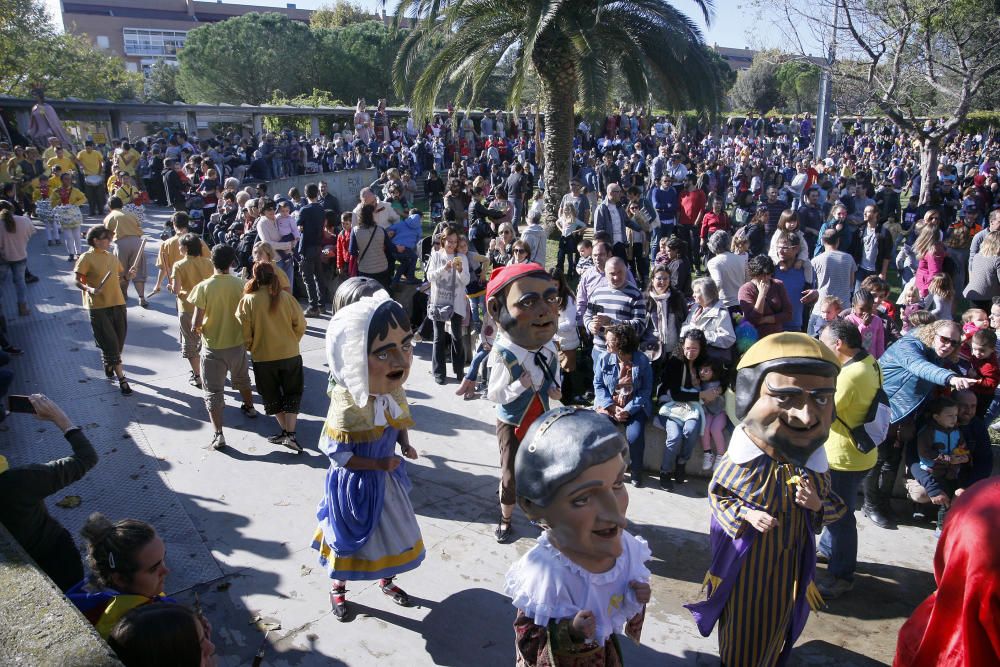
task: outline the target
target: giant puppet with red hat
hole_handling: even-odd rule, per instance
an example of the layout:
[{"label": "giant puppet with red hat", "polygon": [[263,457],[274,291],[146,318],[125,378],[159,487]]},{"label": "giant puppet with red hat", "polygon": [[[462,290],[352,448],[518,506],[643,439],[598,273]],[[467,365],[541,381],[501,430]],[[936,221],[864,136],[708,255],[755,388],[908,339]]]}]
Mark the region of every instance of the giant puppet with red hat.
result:
[{"label": "giant puppet with red hat", "polygon": [[500,495],[501,517],[495,533],[498,542],[505,543],[512,538],[511,519],[516,501],[514,477],[514,462],[518,447],[528,429],[537,417],[548,410],[550,398],[560,399],[561,381],[556,347],[552,340],[558,325],[558,287],[542,266],[536,263],[521,263],[498,268],[492,272],[486,291],[486,307],[499,329],[489,360],[491,370],[487,395],[497,406],[497,436],[500,453]]}]

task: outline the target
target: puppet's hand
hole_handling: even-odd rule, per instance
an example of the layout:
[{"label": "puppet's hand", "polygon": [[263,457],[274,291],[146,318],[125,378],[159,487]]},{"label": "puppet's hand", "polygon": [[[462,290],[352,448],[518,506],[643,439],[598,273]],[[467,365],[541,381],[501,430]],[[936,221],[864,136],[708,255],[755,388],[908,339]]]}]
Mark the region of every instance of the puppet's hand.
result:
[{"label": "puppet's hand", "polygon": [[387,472],[390,472],[398,468],[401,462],[400,458],[394,456],[379,459],[381,469]]},{"label": "puppet's hand", "polygon": [[406,458],[411,459],[416,459],[418,456],[416,449],[410,445],[402,445],[401,448],[401,452]]},{"label": "puppet's hand", "polygon": [[549,397],[552,399],[558,400],[562,397],[561,391],[558,387],[554,386],[550,386],[547,392]]},{"label": "puppet's hand", "polygon": [[778,519],[760,510],[746,510],[744,514],[744,520],[755,529],[762,534],[767,532],[779,525]]},{"label": "puppet's hand", "polygon": [[529,373],[522,373],[519,379],[520,384],[525,388],[532,388],[532,382]]},{"label": "puppet's hand", "polygon": [[802,477],[798,483],[795,498],[797,504],[813,511],[819,511],[822,507],[822,502],[818,494],[812,485],[812,483],[808,477]]},{"label": "puppet's hand", "polygon": [[637,600],[640,604],[647,604],[651,598],[651,586],[647,583],[636,581],[632,581],[629,585],[634,592]]},{"label": "puppet's hand", "polygon": [[576,635],[584,640],[591,638],[596,634],[596,620],[594,614],[588,610],[582,610],[576,614],[572,621],[571,625],[572,629]]}]

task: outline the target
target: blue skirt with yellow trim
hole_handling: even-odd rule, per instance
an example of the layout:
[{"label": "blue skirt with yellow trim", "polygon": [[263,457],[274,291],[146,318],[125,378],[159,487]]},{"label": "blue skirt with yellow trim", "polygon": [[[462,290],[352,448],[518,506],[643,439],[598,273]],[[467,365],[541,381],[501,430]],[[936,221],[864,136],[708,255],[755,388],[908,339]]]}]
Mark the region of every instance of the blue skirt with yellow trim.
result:
[{"label": "blue skirt with yellow trim", "polygon": [[313,537],[312,548],[318,551],[320,564],[326,568],[330,578],[345,580],[372,580],[391,577],[417,568],[426,556],[419,527],[408,495],[397,477],[389,473],[380,473],[385,475],[385,494],[380,517],[368,539],[360,549],[350,554],[340,555],[330,546],[324,536],[324,523],[320,523]]}]

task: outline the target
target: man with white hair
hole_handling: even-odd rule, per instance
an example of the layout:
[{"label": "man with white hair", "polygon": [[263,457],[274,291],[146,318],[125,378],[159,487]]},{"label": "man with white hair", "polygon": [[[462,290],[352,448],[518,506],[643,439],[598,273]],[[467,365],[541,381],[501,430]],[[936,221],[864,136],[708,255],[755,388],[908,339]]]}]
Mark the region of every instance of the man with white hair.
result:
[{"label": "man with white hair", "polygon": [[375,224],[384,229],[401,220],[398,214],[388,202],[378,199],[371,188],[365,187],[360,192],[360,200],[356,207],[352,210],[352,228],[356,228],[360,222],[360,216],[362,209],[365,205],[375,205],[374,216]]}]

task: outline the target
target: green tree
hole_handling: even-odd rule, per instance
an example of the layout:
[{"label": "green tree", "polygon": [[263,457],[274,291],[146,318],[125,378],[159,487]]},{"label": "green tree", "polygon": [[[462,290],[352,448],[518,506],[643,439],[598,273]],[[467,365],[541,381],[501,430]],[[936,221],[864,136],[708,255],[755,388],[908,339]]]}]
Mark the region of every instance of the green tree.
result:
[{"label": "green tree", "polygon": [[72,96],[86,99],[103,98],[115,101],[135,96],[140,88],[142,76],[127,71],[121,59],[107,54],[96,48],[84,37],[57,33],[41,1],[35,0],[7,0],[0,4],[0,93],[27,97],[33,87],[42,86],[51,98]]},{"label": "green tree", "polygon": [[[646,102],[651,83],[661,87],[672,105],[718,108],[714,97],[716,73],[704,53],[702,35],[691,20],[664,0],[633,0],[627,4],[605,0],[577,0],[570,2],[542,0],[401,0],[395,16],[417,16],[417,23],[409,33],[397,57],[394,73],[397,92],[405,89],[407,80],[416,77],[411,103],[418,121],[430,113],[446,80],[459,83],[458,105],[475,103],[499,63],[510,53],[514,59],[508,101],[510,108],[518,108],[528,72],[534,69],[540,82],[539,101],[545,128],[544,154],[546,219],[554,224],[560,199],[568,190],[576,103],[587,116],[603,115],[608,109],[610,79],[615,72],[623,73],[635,102]],[[419,70],[417,66],[420,48],[433,34],[444,38],[443,47]],[[710,2],[696,0],[708,20]]]},{"label": "green tree", "polygon": [[324,4],[310,16],[310,26],[317,29],[326,29],[342,27],[373,20],[373,15],[367,11],[361,6],[348,0],[337,0],[334,4]]},{"label": "green tree", "polygon": [[178,71],[176,63],[169,62],[165,59],[160,59],[150,68],[145,85],[145,99],[169,103],[180,100],[176,82]]},{"label": "green tree", "polygon": [[220,22],[201,26],[189,32],[184,47],[178,55],[180,67],[177,77],[177,88],[187,102],[260,104],[276,94],[292,96],[305,92],[314,74],[315,37],[307,25],[277,13],[251,13]]},{"label": "green tree", "polygon": [[798,60],[789,60],[778,65],[775,74],[778,90],[788,104],[794,103],[796,112],[802,112],[804,104],[807,110],[813,109],[818,100],[820,73],[820,68],[814,64]]},{"label": "green tree", "polygon": [[735,109],[747,111],[755,111],[763,113],[781,104],[781,98],[776,77],[778,66],[766,54],[758,53],[754,58],[750,68],[738,72],[736,80],[730,92],[730,98]]},{"label": "green tree", "polygon": [[400,99],[393,94],[392,65],[403,38],[379,22],[370,20],[338,28],[314,30],[314,34],[317,44],[313,83],[318,88],[329,91],[335,96],[352,104],[359,98],[364,98],[370,102],[379,98],[385,98],[394,104]]},{"label": "green tree", "polygon": [[[277,95],[266,102],[267,106],[299,106],[308,108],[325,107],[342,107],[346,104],[340,99],[334,97],[326,91],[315,89],[309,94],[304,94],[289,98]],[[303,133],[311,133],[311,119],[309,114],[292,116],[265,116],[264,125],[269,132],[278,132],[284,129],[294,129]],[[324,116],[319,118],[320,124],[320,129],[328,135],[332,135],[332,124],[335,118],[328,116]]]}]

